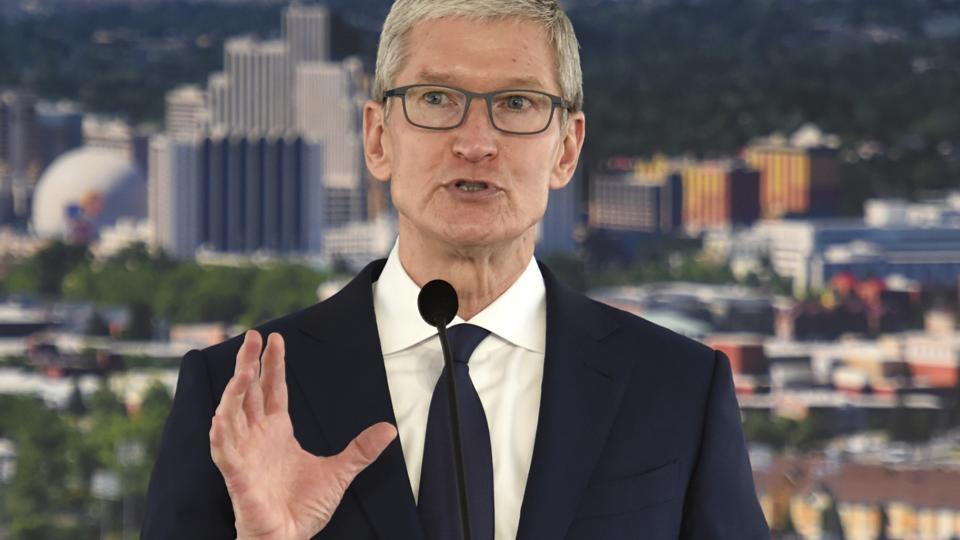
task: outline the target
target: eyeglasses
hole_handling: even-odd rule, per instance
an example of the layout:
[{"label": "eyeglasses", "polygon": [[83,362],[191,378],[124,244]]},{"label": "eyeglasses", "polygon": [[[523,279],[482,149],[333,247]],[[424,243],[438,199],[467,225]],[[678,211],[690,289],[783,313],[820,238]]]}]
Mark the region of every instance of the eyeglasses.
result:
[{"label": "eyeglasses", "polygon": [[436,130],[449,130],[461,126],[465,121],[470,105],[475,97],[486,100],[488,116],[494,128],[509,134],[530,135],[544,132],[552,121],[554,108],[559,107],[567,110],[571,107],[561,97],[533,90],[508,89],[485,93],[477,93],[457,88],[441,85],[417,84],[387,90],[384,94],[384,101],[392,96],[402,98],[404,114],[408,122],[417,127]]}]

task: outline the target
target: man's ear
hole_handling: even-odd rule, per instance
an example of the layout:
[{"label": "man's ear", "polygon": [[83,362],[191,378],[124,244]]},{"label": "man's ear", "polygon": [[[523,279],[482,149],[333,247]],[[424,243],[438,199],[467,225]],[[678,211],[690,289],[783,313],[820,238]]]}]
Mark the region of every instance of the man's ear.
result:
[{"label": "man's ear", "polygon": [[390,179],[392,172],[392,165],[389,136],[385,128],[386,117],[383,103],[370,100],[365,103],[363,110],[363,132],[364,154],[366,164],[373,177],[381,181],[386,181]]},{"label": "man's ear", "polygon": [[554,189],[561,189],[569,183],[577,167],[585,136],[585,116],[582,110],[569,114],[558,150],[557,160],[551,174],[549,188]]}]

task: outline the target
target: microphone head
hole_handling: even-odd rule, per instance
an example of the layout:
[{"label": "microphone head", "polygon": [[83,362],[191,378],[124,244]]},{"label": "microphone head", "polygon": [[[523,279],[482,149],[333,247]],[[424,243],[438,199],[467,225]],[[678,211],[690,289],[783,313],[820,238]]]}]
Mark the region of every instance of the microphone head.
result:
[{"label": "microphone head", "polygon": [[424,320],[432,326],[445,326],[450,323],[458,312],[458,301],[457,294],[452,285],[445,281],[439,279],[428,282],[421,290],[418,297],[418,305],[419,311]]}]

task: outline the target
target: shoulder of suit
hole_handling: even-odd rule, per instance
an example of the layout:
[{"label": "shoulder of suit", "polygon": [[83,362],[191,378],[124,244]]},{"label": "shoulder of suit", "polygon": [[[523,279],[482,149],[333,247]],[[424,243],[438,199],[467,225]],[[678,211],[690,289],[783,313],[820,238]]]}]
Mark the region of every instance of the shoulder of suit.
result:
[{"label": "shoulder of suit", "polygon": [[[285,336],[290,332],[305,326],[321,324],[333,317],[341,316],[342,312],[359,301],[372,301],[372,292],[370,288],[373,279],[378,276],[386,260],[380,259],[371,262],[337,293],[322,301],[305,308],[258,325],[254,328],[262,335],[264,347],[269,334],[275,332]],[[242,333],[225,341],[206,348],[202,352],[209,363],[216,367],[225,363],[232,368],[237,353],[244,339],[244,334]]]},{"label": "shoulder of suit", "polygon": [[594,316],[601,314],[613,322],[616,328],[609,337],[613,339],[623,340],[637,350],[656,350],[669,351],[671,355],[675,355],[679,357],[702,358],[712,362],[715,354],[714,349],[696,340],[650,321],[638,315],[622,310],[581,294],[584,302],[594,311]]},{"label": "shoulder of suit", "polygon": [[[304,318],[314,315],[321,310],[323,301],[309,307],[282,316],[255,326],[253,329],[259,332],[262,338],[265,347],[268,335],[275,332],[285,336],[297,329]],[[231,371],[237,354],[244,339],[244,332],[219,343],[207,347],[201,351],[207,362],[213,367],[224,367],[220,364],[229,364]]]}]

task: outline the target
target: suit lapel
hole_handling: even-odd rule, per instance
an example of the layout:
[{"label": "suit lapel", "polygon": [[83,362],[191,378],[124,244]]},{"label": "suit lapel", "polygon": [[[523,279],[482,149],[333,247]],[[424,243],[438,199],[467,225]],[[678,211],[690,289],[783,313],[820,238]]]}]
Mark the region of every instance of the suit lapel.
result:
[{"label": "suit lapel", "polygon": [[[288,355],[290,365],[331,450],[340,451],[365,428],[380,421],[396,424],[386,377],[373,307],[372,283],[385,265],[382,260],[370,264],[339,293],[317,307],[299,325],[301,333],[287,349],[307,352]],[[375,462],[357,476],[350,489],[358,499],[379,538],[419,539],[422,533],[398,437]]]},{"label": "suit lapel", "polygon": [[530,471],[525,489],[517,538],[525,540],[564,537],[592,470],[600,455],[625,387],[629,367],[624,350],[615,355],[604,346],[603,339],[617,329],[617,322],[593,302],[559,284],[549,271],[541,264],[547,295],[547,330],[544,372],[539,417]]}]

